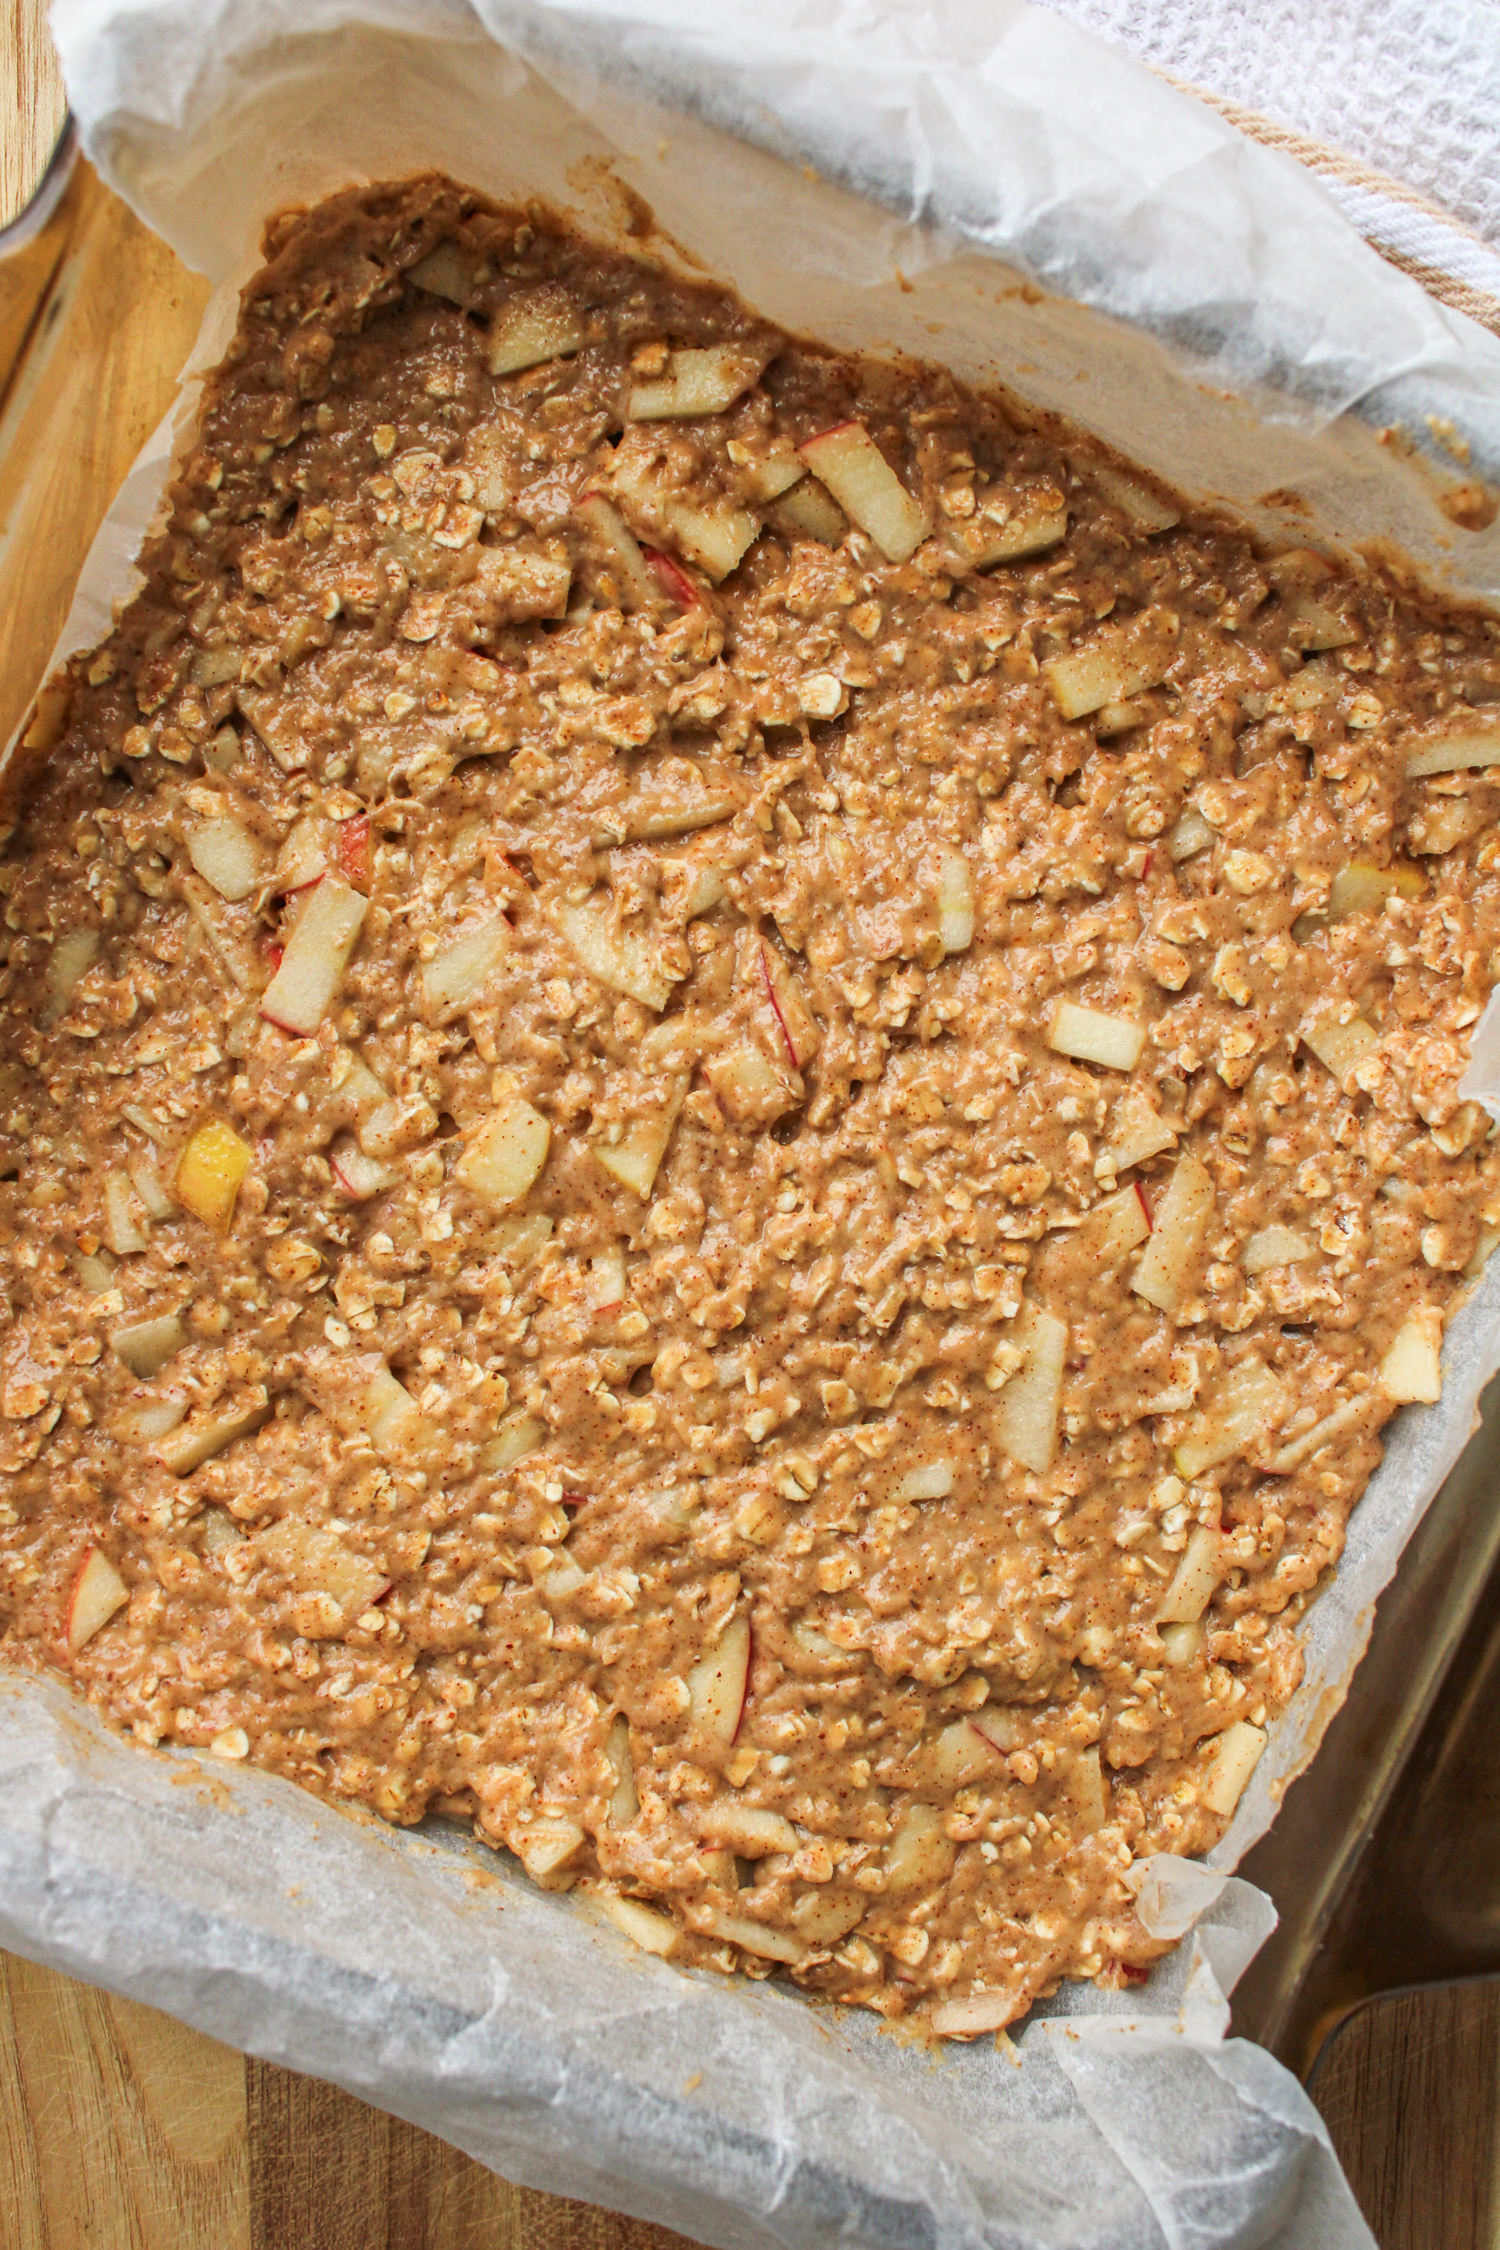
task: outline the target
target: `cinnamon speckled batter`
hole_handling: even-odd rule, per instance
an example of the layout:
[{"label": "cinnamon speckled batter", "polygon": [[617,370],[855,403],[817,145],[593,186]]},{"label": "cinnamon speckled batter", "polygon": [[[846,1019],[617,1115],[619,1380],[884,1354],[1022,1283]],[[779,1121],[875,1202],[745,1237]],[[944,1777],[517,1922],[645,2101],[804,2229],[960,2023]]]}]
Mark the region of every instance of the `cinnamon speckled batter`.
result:
[{"label": "cinnamon speckled batter", "polygon": [[1066,1976],[1126,1981],[1162,1950],[1135,1919],[1132,1864],[1215,1841],[1300,1673],[1299,1629],[1400,1401],[1435,1396],[1441,1325],[1500,1226],[1500,1175],[1486,1117],[1456,1093],[1500,938],[1497,626],[1370,569],[1262,552],[1226,518],[1193,513],[1087,441],[969,392],[937,367],[859,362],[785,338],[723,295],[432,179],[355,193],[277,223],[134,601],[38,714],[29,778],[5,852],[0,1091],[0,1650],[65,1673],[118,1726],[258,1764],[402,1822],[456,1814],[550,1885],[589,1885],[637,1942],[686,1962],[768,1973],[960,2036],[1010,2023]]}]

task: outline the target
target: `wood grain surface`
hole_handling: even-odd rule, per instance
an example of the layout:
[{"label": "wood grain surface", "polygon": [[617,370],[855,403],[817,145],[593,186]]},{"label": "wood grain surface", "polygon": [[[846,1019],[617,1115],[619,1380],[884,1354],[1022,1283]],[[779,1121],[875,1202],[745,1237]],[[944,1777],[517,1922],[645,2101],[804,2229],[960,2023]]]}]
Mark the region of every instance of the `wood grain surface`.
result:
[{"label": "wood grain surface", "polygon": [[1356,2008],[1329,2038],[1312,2071],[1308,2084],[1381,2250],[1490,2250],[1500,2239],[1500,1978],[1488,1976],[1382,1994]]},{"label": "wood grain surface", "polygon": [[47,162],[65,116],[65,96],[56,58],[47,29],[45,0],[0,0],[0,226],[8,225],[26,203]]}]

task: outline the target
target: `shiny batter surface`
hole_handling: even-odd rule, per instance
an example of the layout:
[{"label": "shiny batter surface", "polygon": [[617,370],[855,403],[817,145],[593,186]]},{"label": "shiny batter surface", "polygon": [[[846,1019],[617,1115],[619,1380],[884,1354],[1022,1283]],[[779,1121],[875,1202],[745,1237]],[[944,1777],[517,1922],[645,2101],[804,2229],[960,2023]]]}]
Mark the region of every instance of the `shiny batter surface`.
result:
[{"label": "shiny batter surface", "polygon": [[636,1941],[685,1962],[769,1973],[957,2035],[1002,2027],[1066,1976],[1126,1981],[1161,1951],[1135,1919],[1132,1863],[1215,1841],[1300,1673],[1299,1628],[1400,1400],[1434,1396],[1441,1324],[1500,1223],[1500,1178],[1486,1117],[1456,1093],[1497,946],[1496,625],[1309,554],[1280,556],[930,367],[858,363],[783,338],[728,299],[431,180],[356,194],[277,226],[135,599],[33,729],[33,772],[5,849],[0,1112],[0,1651],[65,1673],[118,1726],[258,1764],[402,1822],[455,1813],[552,1885],[590,1885]]}]

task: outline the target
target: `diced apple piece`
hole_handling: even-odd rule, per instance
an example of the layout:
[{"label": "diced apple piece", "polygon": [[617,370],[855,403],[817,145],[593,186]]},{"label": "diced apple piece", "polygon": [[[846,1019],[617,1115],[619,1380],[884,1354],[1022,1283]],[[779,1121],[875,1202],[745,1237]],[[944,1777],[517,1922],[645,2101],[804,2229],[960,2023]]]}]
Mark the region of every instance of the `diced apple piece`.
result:
[{"label": "diced apple piece", "polygon": [[906,1897],[920,1890],[937,1887],[949,1876],[955,1856],[955,1845],[943,1831],[943,1816],[935,1806],[920,1802],[910,1805],[898,1820],[884,1854],[885,1897]]},{"label": "diced apple piece", "polygon": [[1182,1668],[1196,1661],[1205,1647],[1206,1635],[1202,1622],[1180,1622],[1161,1625],[1160,1632],[1164,1661],[1173,1668]]},{"label": "diced apple piece", "polygon": [[1142,1193],[1132,1186],[1120,1190],[1100,1203],[1074,1235],[1074,1241],[1083,1243],[1090,1264],[1100,1270],[1109,1269],[1148,1238],[1151,1228]]},{"label": "diced apple piece", "polygon": [[1295,593],[1285,598],[1282,621],[1291,645],[1302,652],[1321,652],[1349,645],[1360,637],[1357,628],[1333,605],[1310,593]]},{"label": "diced apple piece", "polygon": [[1420,870],[1405,862],[1383,867],[1355,861],[1339,869],[1333,879],[1326,914],[1330,924],[1359,911],[1380,911],[1389,896],[1420,896],[1426,888],[1426,879]]},{"label": "diced apple piece", "polygon": [[599,1140],[590,1144],[594,1161],[629,1191],[644,1200],[650,1196],[659,1167],[669,1145],[687,1091],[688,1081],[684,1079],[671,1083],[664,1106],[630,1121],[620,1141]]},{"label": "diced apple piece", "polygon": [[1485,768],[1500,763],[1500,725],[1479,723],[1446,728],[1408,744],[1405,770],[1408,777],[1413,779],[1454,771]]},{"label": "diced apple piece", "polygon": [[1024,2012],[1027,2002],[1022,1994],[1012,1991],[985,1991],[942,2003],[933,2011],[932,2028],[935,2036],[967,2038],[1002,2030]]},{"label": "diced apple piece", "polygon": [[589,903],[557,907],[553,920],[588,972],[606,987],[620,991],[659,1013],[666,1006],[677,978],[662,966],[659,946],[646,932],[626,935],[606,908]]},{"label": "diced apple piece", "polygon": [[938,891],[939,937],[945,954],[951,955],[965,950],[972,941],[975,924],[975,908],[972,872],[966,858],[956,852],[945,852],[941,863]]},{"label": "diced apple piece", "polygon": [[553,1221],[542,1213],[510,1214],[494,1222],[486,1238],[486,1254],[498,1257],[517,1271],[536,1256],[553,1234]]},{"label": "diced apple piece", "polygon": [[624,1827],[636,1818],[639,1810],[639,1798],[630,1743],[629,1725],[623,1714],[618,1714],[612,1723],[606,1741],[606,1755],[615,1778],[608,1815],[609,1825],[614,1828]]},{"label": "diced apple piece", "polygon": [[65,1619],[66,1642],[70,1654],[77,1654],[86,1644],[130,1599],[129,1589],[117,1569],[99,1548],[91,1546],[86,1550],[69,1595]]},{"label": "diced apple piece", "polygon": [[617,510],[602,495],[594,491],[580,501],[577,513],[602,546],[614,575],[621,606],[628,609],[659,609],[665,592],[659,578],[652,570],[637,539]]},{"label": "diced apple piece", "polygon": [[628,841],[661,839],[694,832],[732,819],[739,808],[739,799],[725,793],[697,791],[676,797],[642,795],[621,805],[604,816],[592,839],[596,848],[609,848]]},{"label": "diced apple piece", "polygon": [[1306,1261],[1316,1254],[1312,1245],[1295,1230],[1280,1224],[1273,1224],[1252,1235],[1247,1241],[1241,1256],[1242,1269],[1249,1276]]},{"label": "diced apple piece", "polygon": [[812,478],[805,478],[772,506],[771,515],[775,525],[795,538],[804,536],[831,548],[841,544],[849,528],[847,520],[828,492]]},{"label": "diced apple piece", "polygon": [[469,1136],[465,1154],[458,1162],[454,1175],[460,1184],[496,1208],[503,1208],[524,1196],[542,1170],[549,1149],[551,1128],[545,1117],[521,1097],[514,1094],[497,1106],[489,1118]]},{"label": "diced apple piece", "polygon": [[676,499],[669,508],[669,519],[675,541],[690,561],[697,564],[717,584],[733,571],[758,534],[760,526],[754,515],[737,508],[703,509]]},{"label": "diced apple piece", "polygon": [[1425,1305],[1411,1313],[1401,1326],[1381,1362],[1378,1377],[1389,1398],[1398,1403],[1437,1403],[1441,1397],[1442,1383],[1440,1360],[1443,1321],[1437,1308]]},{"label": "diced apple piece", "polygon": [[1287,1416],[1287,1398],[1281,1382],[1261,1361],[1251,1358],[1237,1367],[1220,1383],[1205,1410],[1174,1450],[1174,1464],[1179,1475],[1190,1479],[1228,1459],[1240,1455],[1271,1434]]},{"label": "diced apple piece", "polygon": [[150,1217],[155,1221],[172,1217],[175,1208],[171,1195],[162,1181],[151,1154],[139,1153],[131,1157],[126,1168],[129,1179]]},{"label": "diced apple piece", "polygon": [[627,1287],[626,1265],[623,1245],[615,1242],[590,1258],[587,1292],[589,1302],[597,1310],[606,1310],[624,1303]]},{"label": "diced apple piece", "polygon": [[1138,700],[1108,703],[1101,707],[1094,717],[1095,735],[1101,739],[1112,739],[1145,723],[1152,716],[1151,705]]},{"label": "diced apple piece", "polygon": [[1180,863],[1210,847],[1218,840],[1218,833],[1195,806],[1188,806],[1167,835],[1166,842],[1173,863]]},{"label": "diced apple piece", "polygon": [[862,423],[850,421],[818,434],[798,448],[802,458],[850,519],[872,539],[890,563],[904,563],[927,536],[931,525],[925,509],[912,498]]},{"label": "diced apple piece", "polygon": [[545,1424],[535,1417],[523,1412],[517,1412],[508,1416],[482,1450],[481,1465],[490,1474],[501,1474],[545,1441],[547,1431]]},{"label": "diced apple piece", "polygon": [[975,1728],[1001,1757],[1006,1757],[1022,1746],[1024,1739],[1023,1726],[1016,1712],[1009,1707],[987,1704],[971,1715],[968,1723]]},{"label": "diced apple piece", "polygon": [[258,888],[266,876],[266,855],[258,838],[236,818],[225,816],[204,820],[189,830],[187,842],[189,856],[195,871],[229,902],[242,901]]},{"label": "diced apple piece", "polygon": [[1135,1019],[1115,1015],[1067,1001],[1059,1002],[1054,1013],[1048,1044],[1056,1053],[1127,1073],[1135,1068],[1145,1039],[1146,1027]]},{"label": "diced apple piece", "polygon": [[831,1946],[850,1933],[863,1918],[869,1899],[858,1891],[837,1886],[824,1886],[804,1892],[791,1903],[791,1917],[800,1935],[816,1947]]},{"label": "diced apple piece", "polygon": [[131,1444],[143,1447],[153,1445],[183,1422],[187,1414],[187,1400],[175,1394],[164,1397],[145,1397],[126,1407],[118,1422],[118,1434]]},{"label": "diced apple piece", "polygon": [[315,1034],[336,997],[368,909],[368,900],[339,878],[329,874],[317,884],[289,937],[281,963],[260,1001],[260,1013],[279,1028],[295,1036],[307,1038]]},{"label": "diced apple piece", "polygon": [[1375,1028],[1359,1015],[1345,1024],[1333,1016],[1328,1016],[1301,1033],[1302,1041],[1341,1085],[1378,1040],[1379,1035]]},{"label": "diced apple piece", "polygon": [[484,987],[509,948],[512,928],[502,914],[498,914],[457,936],[424,963],[420,972],[424,1013],[433,1024],[444,1024],[480,999]]},{"label": "diced apple piece", "polygon": [[924,1761],[931,1786],[945,1794],[951,1794],[985,1777],[995,1777],[1004,1756],[989,1737],[966,1720],[950,1721],[927,1748]]},{"label": "diced apple piece", "polygon": [[949,527],[948,544],[966,568],[982,571],[1044,551],[1064,539],[1068,526],[1068,509],[1062,492],[1052,484],[1014,494],[1003,491],[986,495],[974,516]]},{"label": "diced apple piece", "polygon": [[594,1894],[603,1913],[631,1942],[645,1952],[663,1958],[671,1958],[681,1948],[682,1932],[669,1918],[638,1900],[601,1889]]},{"label": "diced apple piece", "polygon": [[699,1817],[700,1830],[706,1841],[727,1847],[740,1857],[755,1859],[775,1853],[794,1853],[800,1848],[802,1840],[792,1823],[777,1813],[729,1799],[704,1807]]},{"label": "diced apple piece", "polygon": [[722,413],[758,380],[766,359],[762,350],[727,344],[704,348],[684,348],[671,353],[664,376],[635,385],[628,396],[627,417],[632,421],[691,418]]},{"label": "diced apple piece", "polygon": [[45,977],[42,1019],[44,1026],[51,1026],[66,1013],[77,987],[99,955],[101,947],[100,932],[89,928],[80,928],[66,933],[54,943]]},{"label": "diced apple piece", "polygon": [[1178,507],[1140,478],[1105,465],[1091,462],[1087,466],[1087,474],[1109,503],[1124,514],[1134,529],[1148,536],[1173,527],[1181,520]]},{"label": "diced apple piece", "polygon": [[1189,1150],[1180,1157],[1155,1215],[1152,1238],[1143,1253],[1132,1281],[1132,1289],[1161,1311],[1174,1312],[1187,1295],[1215,1201],[1214,1181],[1199,1158]]},{"label": "diced apple piece", "polygon": [[623,445],[611,473],[614,488],[647,522],[662,521],[678,548],[716,583],[733,570],[760,531],[756,516],[727,502],[711,509],[685,501],[677,490],[666,482],[658,465],[627,452]]},{"label": "diced apple piece", "polygon": [[139,1254],[148,1248],[148,1234],[139,1223],[131,1199],[131,1184],[125,1172],[115,1167],[106,1174],[103,1183],[104,1209],[102,1231],[107,1248],[117,1257]]},{"label": "diced apple piece", "polygon": [[1092,641],[1066,655],[1048,660],[1041,669],[1062,715],[1070,721],[1087,715],[1109,704],[1127,701],[1163,681],[1176,656],[1175,642],[1166,634],[1152,632],[1134,621],[1100,631]]},{"label": "diced apple piece", "polygon": [[114,1280],[114,1259],[106,1249],[91,1255],[80,1252],[73,1253],[73,1263],[82,1284],[96,1296],[103,1295],[112,1288]]},{"label": "diced apple piece", "polygon": [[1155,1110],[1145,1096],[1132,1089],[1122,1094],[1115,1104],[1111,1117],[1109,1138],[1106,1151],[1118,1172],[1144,1163],[1152,1157],[1176,1146],[1176,1135]]},{"label": "diced apple piece", "polygon": [[1086,1835],[1096,1833],[1108,1820],[1109,1804],[1098,1748],[1084,1748],[1074,1753],[1063,1773],[1061,1793],[1068,1810],[1071,1824],[1077,1832]]},{"label": "diced apple piece", "polygon": [[307,816],[295,823],[282,843],[271,880],[277,892],[289,894],[310,888],[328,872],[336,843],[332,823],[314,816]]},{"label": "diced apple piece", "polygon": [[1264,1729],[1242,1720],[1234,1720],[1219,1738],[1209,1778],[1199,1800],[1207,1809],[1225,1818],[1233,1813],[1266,1746],[1268,1737]]},{"label": "diced apple piece", "polygon": [[110,1332],[109,1341],[116,1354],[139,1379],[146,1380],[155,1375],[187,1342],[187,1334],[179,1315],[174,1312],[116,1328]]},{"label": "diced apple piece", "polygon": [[730,441],[729,456],[740,466],[749,494],[759,505],[766,505],[781,498],[806,478],[808,472],[796,453],[788,447],[758,459],[740,460],[735,441]]},{"label": "diced apple piece", "polygon": [[711,1908],[704,1913],[703,1922],[710,1933],[756,1956],[796,1967],[807,1960],[808,1948],[804,1941],[792,1933],[761,1924],[746,1916]]},{"label": "diced apple piece", "polygon": [[340,1044],[334,1048],[330,1057],[330,1091],[359,1123],[390,1100],[387,1088],[355,1051]]},{"label": "diced apple piece", "polygon": [[246,908],[233,906],[197,874],[181,874],[178,885],[182,897],[234,983],[247,995],[260,992],[266,983],[266,962],[263,937]]},{"label": "diced apple piece", "polygon": [[1058,1413],[1069,1330],[1066,1321],[1034,1305],[1026,1306],[1011,1331],[1012,1340],[1024,1355],[1022,1365],[1000,1391],[994,1429],[1002,1449],[1020,1466],[1040,1474],[1050,1467],[1056,1450]]},{"label": "diced apple piece", "polygon": [[456,242],[449,240],[442,243],[407,269],[405,279],[419,289],[465,307],[472,303],[475,294],[474,261]]},{"label": "diced apple piece", "polygon": [[1225,1574],[1223,1540],[1219,1530],[1199,1525],[1193,1531],[1157,1614],[1157,1624],[1193,1624],[1202,1617]]},{"label": "diced apple piece", "polygon": [[698,605],[699,595],[697,587],[673,556],[655,547],[647,546],[642,549],[643,559],[663,591],[679,610],[685,612]]},{"label": "diced apple piece", "polygon": [[716,1744],[727,1751],[738,1732],[747,1696],[752,1643],[750,1623],[744,1615],[732,1617],[715,1643],[706,1651],[688,1675],[692,1719],[699,1730]]},{"label": "diced apple piece", "polygon": [[493,316],[487,355],[491,373],[498,377],[520,372],[549,360],[573,356],[582,348],[586,335],[582,313],[574,301],[557,284],[545,284],[512,299]]},{"label": "diced apple piece", "polygon": [[360,814],[341,821],[337,827],[335,842],[335,856],[340,873],[353,889],[368,896],[373,878],[371,822],[368,814]]},{"label": "diced apple piece", "polygon": [[577,1821],[562,1815],[529,1818],[524,1826],[518,1825],[511,1830],[508,1840],[529,1877],[543,1888],[568,1888],[565,1871],[587,1839],[586,1833]]},{"label": "diced apple piece", "polygon": [[335,1532],[306,1524],[297,1517],[285,1516],[258,1535],[257,1545],[269,1561],[291,1578],[301,1591],[326,1594],[350,1617],[363,1613],[389,1588],[391,1581],[378,1563],[349,1549]]},{"label": "diced apple piece", "polygon": [[768,1124],[796,1105],[800,1097],[797,1088],[760,1047],[744,1042],[705,1060],[702,1072],[723,1108],[735,1123],[748,1128]]},{"label": "diced apple piece", "polygon": [[371,1372],[362,1402],[361,1419],[377,1452],[387,1459],[395,1460],[422,1453],[430,1439],[431,1428],[408,1391],[383,1364]]},{"label": "diced apple piece", "polygon": [[366,1154],[352,1137],[345,1135],[338,1138],[330,1149],[329,1160],[335,1179],[352,1201],[364,1201],[388,1189],[395,1184],[398,1175],[387,1166]]},{"label": "diced apple piece", "polygon": [[217,1119],[208,1119],[194,1132],[178,1163],[172,1187],[178,1203],[206,1224],[221,1232],[229,1226],[239,1189],[253,1162],[253,1150],[228,1125]]},{"label": "diced apple piece", "polygon": [[765,990],[777,1025],[780,1038],[794,1069],[800,1070],[810,1061],[821,1043],[821,1028],[804,998],[799,982],[777,953],[762,943],[759,954],[760,967]]},{"label": "diced apple piece", "polygon": [[899,1504],[926,1501],[948,1497],[954,1489],[955,1478],[951,1461],[942,1458],[921,1463],[906,1471],[895,1488],[892,1498]]},{"label": "diced apple piece", "polygon": [[183,1422],[159,1441],[156,1450],[163,1465],[172,1473],[183,1477],[242,1437],[253,1434],[271,1418],[273,1406],[264,1400]]}]

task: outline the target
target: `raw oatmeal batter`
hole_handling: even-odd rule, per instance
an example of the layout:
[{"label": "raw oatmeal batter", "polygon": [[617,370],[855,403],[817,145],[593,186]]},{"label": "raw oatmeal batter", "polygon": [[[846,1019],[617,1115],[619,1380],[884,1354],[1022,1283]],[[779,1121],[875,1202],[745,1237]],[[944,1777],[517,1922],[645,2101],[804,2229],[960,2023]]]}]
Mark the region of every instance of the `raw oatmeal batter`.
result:
[{"label": "raw oatmeal batter", "polygon": [[1003,2027],[1066,1977],[1130,1980],[1161,1950],[1135,1918],[1132,1863],[1216,1840],[1299,1676],[1298,1630],[1400,1401],[1436,1397],[1441,1328],[1500,1222],[1500,1169],[1484,1115],[1456,1092],[1500,937],[1497,625],[1426,601],[1389,571],[1260,550],[1226,518],[1190,512],[1100,450],[921,366],[854,361],[778,335],[732,299],[432,180],[361,192],[278,223],[133,599],[110,638],[42,699],[25,798],[6,846],[0,1142],[0,1627],[7,1660],[57,1669],[136,1737],[252,1761],[406,1824],[433,1809],[471,1821],[548,1886],[585,1885],[639,1944],[685,1962],[768,1973],[956,2035]]}]

